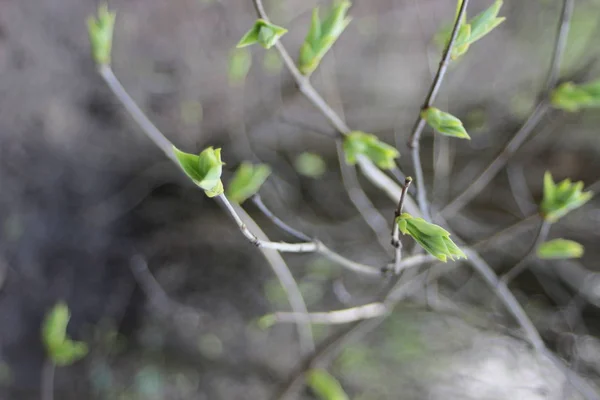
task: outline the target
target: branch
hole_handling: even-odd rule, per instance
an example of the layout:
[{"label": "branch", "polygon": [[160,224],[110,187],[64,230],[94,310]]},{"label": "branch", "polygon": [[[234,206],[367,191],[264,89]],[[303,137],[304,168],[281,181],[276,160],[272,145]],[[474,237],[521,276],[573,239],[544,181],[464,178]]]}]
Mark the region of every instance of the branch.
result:
[{"label": "branch", "polygon": [[392,238],[391,243],[395,248],[395,252],[394,273],[398,274],[401,269],[400,263],[402,258],[402,244],[399,237],[400,232],[397,221],[398,218],[402,213],[407,192],[409,188],[412,181],[412,177],[406,177],[398,204],[394,212],[394,216],[392,234]]},{"label": "branch", "polygon": [[527,252],[519,262],[515,265],[506,273],[501,277],[501,281],[507,284],[513,279],[523,272],[527,267],[527,261],[529,261],[530,257],[534,255],[539,245],[546,241],[551,225],[552,224],[544,219],[541,223],[534,240],[532,244]]},{"label": "branch", "polygon": [[306,241],[308,242],[312,240],[309,236],[300,231],[293,228],[287,224],[279,218],[266,206],[262,200],[261,196],[257,192],[251,199],[260,211],[266,216],[278,227],[290,235],[295,237],[300,240]]},{"label": "branch", "polygon": [[351,201],[357,210],[375,234],[381,246],[385,249],[389,248],[389,227],[386,220],[376,208],[366,194],[360,185],[355,168],[346,164],[344,158],[342,144],[341,140],[336,140],[336,147],[341,174],[342,182]]},{"label": "branch", "polygon": [[[268,250],[268,244],[279,245],[290,245],[285,243],[275,243],[269,242],[268,237],[263,233],[255,222],[240,207],[236,210],[223,195],[221,201],[232,217],[238,224],[245,236],[256,243],[267,244],[261,250],[286,292],[292,310],[306,315],[307,309],[298,286],[284,260],[277,252]],[[173,145],[151,122],[129,95],[118,80],[109,65],[101,65],[98,69],[100,74],[119,101],[124,105],[126,109],[142,130],[167,156],[173,162],[180,168],[181,167],[173,152]],[[310,353],[315,349],[310,324],[305,321],[298,324],[298,331],[302,353]],[[294,249],[305,249],[301,246],[315,245],[311,243],[300,243]],[[246,224],[250,225],[257,234],[255,235],[246,228]]]},{"label": "branch", "polygon": [[40,389],[41,393],[41,400],[54,400],[54,383],[56,366],[50,358],[47,358],[44,363],[42,367],[41,376],[41,385]]},{"label": "branch", "polygon": [[[473,250],[467,247],[463,247],[463,251],[467,254],[469,261],[482,276],[499,297],[527,334],[528,339],[532,346],[541,353],[548,354],[541,337],[512,293],[498,278],[492,268]],[[282,399],[292,392],[302,381],[304,372],[312,365],[329,354],[347,341],[361,335],[379,324],[384,319],[378,318],[356,323],[331,342],[326,343],[324,347],[317,349],[314,355],[304,362],[299,372],[295,372],[275,399]],[[345,123],[324,101],[305,77],[300,74],[293,61],[279,40],[275,45],[286,66],[296,81],[300,90],[314,106],[318,108],[340,134],[346,134],[351,131]],[[401,194],[401,188],[364,156],[359,156],[358,161],[359,167],[368,179],[387,194],[393,201],[397,201]],[[419,216],[419,212],[413,200],[407,196],[405,206],[412,215]],[[259,16],[264,19],[268,19],[261,0],[253,0]],[[589,399],[596,399],[595,395],[591,397],[585,396]],[[580,390],[585,395],[585,391]]]},{"label": "branch", "polygon": [[[312,324],[321,324],[328,325],[343,324],[361,320],[374,318],[383,316],[388,313],[388,307],[381,302],[377,302],[346,309],[326,312],[314,312],[307,315]],[[284,323],[295,322],[304,315],[291,312],[276,312],[266,317],[273,317],[274,323]]]},{"label": "branch", "polygon": [[[420,139],[426,123],[420,113],[413,128],[409,141],[409,146],[411,150],[413,165],[417,182],[417,196],[419,207],[423,216],[427,221],[431,221],[427,201],[427,196],[420,156]],[[436,74],[424,103],[421,108],[421,111],[431,106],[435,100],[437,96],[446,73],[454,45],[456,41],[461,23],[461,21],[465,15],[469,0],[463,0],[455,22],[452,31],[450,39],[445,49]]]},{"label": "branch", "polygon": [[542,92],[542,98],[526,121],[513,137],[506,145],[502,151],[474,181],[441,211],[442,215],[446,217],[450,217],[458,212],[468,204],[498,173],[506,164],[507,162],[526,140],[540,121],[548,112],[551,108],[548,99],[549,94],[556,84],[564,51],[574,4],[574,0],[564,0],[556,36],[555,43],[547,80]]}]

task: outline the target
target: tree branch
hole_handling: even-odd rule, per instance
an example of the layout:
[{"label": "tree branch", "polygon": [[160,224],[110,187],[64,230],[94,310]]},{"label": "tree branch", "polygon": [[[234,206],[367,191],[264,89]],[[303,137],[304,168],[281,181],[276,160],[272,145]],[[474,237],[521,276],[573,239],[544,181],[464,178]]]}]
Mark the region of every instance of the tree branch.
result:
[{"label": "tree branch", "polygon": [[[417,199],[421,213],[427,221],[431,220],[428,207],[426,186],[424,181],[423,170],[420,155],[420,140],[426,121],[419,115],[414,125],[409,141],[417,185]],[[463,0],[455,21],[450,39],[445,49],[436,74],[431,86],[428,94],[420,110],[421,111],[431,107],[437,96],[446,73],[451,58],[452,50],[456,41],[462,20],[465,15],[469,0]]]},{"label": "tree branch", "polygon": [[556,85],[563,54],[564,52],[574,5],[574,0],[564,0],[557,32],[547,80],[543,89],[541,99],[530,115],[522,126],[515,134],[502,151],[471,184],[447,205],[441,212],[444,217],[450,217],[458,212],[483,190],[505,165],[515,152],[519,149],[542,119],[547,114],[551,108],[548,99],[549,94]]}]

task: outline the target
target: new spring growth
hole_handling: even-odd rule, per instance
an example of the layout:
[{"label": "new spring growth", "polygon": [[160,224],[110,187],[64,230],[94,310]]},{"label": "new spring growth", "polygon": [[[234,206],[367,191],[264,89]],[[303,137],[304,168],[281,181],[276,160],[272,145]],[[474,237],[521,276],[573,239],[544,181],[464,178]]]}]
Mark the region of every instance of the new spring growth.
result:
[{"label": "new spring growth", "polygon": [[572,112],[578,111],[582,108],[596,108],[600,107],[600,79],[586,84],[576,84],[572,82],[566,82],[561,84],[552,92],[550,97],[552,105],[557,108]]},{"label": "new spring growth", "polygon": [[66,304],[61,302],[55,305],[48,313],[43,323],[42,332],[42,340],[46,350],[47,355],[54,364],[58,366],[64,366],[69,365],[83,358],[88,352],[88,348],[85,343],[71,340],[66,333],[68,323],[70,319],[70,312]]},{"label": "new spring growth", "polygon": [[287,29],[273,24],[262,19],[257,19],[253,26],[242,38],[237,45],[237,48],[245,47],[257,43],[266,49],[271,48],[287,31]]},{"label": "new spring growth", "polygon": [[351,3],[346,0],[336,0],[333,4],[331,9],[324,20],[321,22],[318,8],[313,9],[311,24],[305,40],[300,49],[298,67],[302,74],[309,75],[317,68],[322,59],[340,36],[352,19],[346,15]]},{"label": "new spring growth", "polygon": [[245,162],[239,166],[234,175],[227,188],[227,197],[232,201],[240,204],[258,192],[263,183],[266,181],[271,172],[271,168],[265,164],[259,164],[255,165]]},{"label": "new spring growth", "polygon": [[553,223],[571,211],[580,207],[592,198],[593,193],[590,191],[586,192],[582,192],[584,185],[583,181],[573,183],[568,178],[557,184],[553,180],[551,173],[547,171],[544,176],[543,199],[540,208],[540,212],[543,218],[548,221]]},{"label": "new spring growth", "polygon": [[428,222],[421,218],[416,218],[407,213],[403,213],[396,219],[400,232],[405,235],[409,235],[422,247],[430,254],[443,262],[447,262],[448,259],[453,260],[462,258],[467,259],[466,255],[460,249],[450,238],[450,233],[439,226]]},{"label": "new spring growth", "polygon": [[204,190],[207,197],[214,197],[223,193],[224,189],[221,180],[222,169],[221,152],[220,148],[216,149],[209,147],[204,150],[198,155],[183,152],[174,147],[173,148],[174,153],[182,169],[195,184]]},{"label": "new spring growth", "polygon": [[470,139],[470,137],[465,129],[461,120],[447,112],[444,112],[434,107],[428,107],[421,112],[421,116],[434,130],[443,135],[464,139]]},{"label": "new spring growth", "polygon": [[537,252],[538,258],[545,259],[560,259],[581,258],[584,252],[584,247],[579,243],[571,240],[561,239],[555,239],[544,243],[538,247]]},{"label": "new spring growth", "polygon": [[350,165],[356,164],[358,157],[362,155],[368,158],[381,169],[391,169],[395,167],[395,160],[400,155],[397,149],[379,140],[375,135],[369,134],[359,131],[354,131],[344,137],[343,146],[346,162]]},{"label": "new spring growth", "polygon": [[[489,8],[467,21],[466,14],[464,14],[451,55],[451,60],[456,60],[467,52],[471,44],[484,37],[505,20],[505,17],[497,17],[503,2],[502,0],[496,0]],[[451,35],[451,29],[445,29],[442,34],[444,46],[447,44]],[[459,11],[462,5],[463,0],[459,0],[457,4],[456,18],[458,17]]]},{"label": "new spring growth", "polygon": [[111,60],[111,52],[113,35],[116,13],[109,11],[107,4],[101,4],[98,9],[97,16],[90,16],[87,20],[88,32],[92,55],[95,62],[99,65],[109,65]]},{"label": "new spring growth", "polygon": [[306,383],[320,400],[349,400],[348,396],[345,392],[339,381],[327,371],[323,369],[312,369],[306,372]]}]

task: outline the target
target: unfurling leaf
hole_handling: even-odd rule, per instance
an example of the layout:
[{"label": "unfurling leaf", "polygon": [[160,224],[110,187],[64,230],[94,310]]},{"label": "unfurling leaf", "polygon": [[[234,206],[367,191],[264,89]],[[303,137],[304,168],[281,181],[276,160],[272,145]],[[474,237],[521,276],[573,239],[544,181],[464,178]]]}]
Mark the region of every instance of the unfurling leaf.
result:
[{"label": "unfurling leaf", "polygon": [[325,19],[321,22],[318,8],[313,9],[310,27],[304,42],[301,47],[298,66],[303,75],[309,75],[316,69],[324,56],[343,32],[352,19],[347,16],[347,12],[351,4],[348,0],[335,0],[329,13]]},{"label": "unfurling leaf", "polygon": [[237,44],[237,48],[245,47],[258,42],[263,47],[267,49],[271,48],[287,31],[287,29],[273,24],[262,19],[257,19],[253,26],[242,38]]},{"label": "unfurling leaf", "polygon": [[452,260],[463,258],[467,258],[460,248],[450,239],[450,233],[439,226],[428,222],[421,218],[415,218],[407,213],[403,213],[397,218],[396,222],[400,230],[404,235],[408,234],[422,247],[430,254],[441,261],[446,262],[448,258]]},{"label": "unfurling leaf", "polygon": [[90,16],[87,20],[88,32],[92,55],[96,63],[100,65],[109,65],[111,58],[111,52],[113,35],[116,13],[109,11],[107,4],[101,4],[98,9],[97,16]]},{"label": "unfurling leaf", "polygon": [[465,129],[461,120],[450,114],[442,111],[434,107],[429,107],[421,112],[421,117],[435,130],[441,134],[464,139],[470,139],[470,137]]},{"label": "unfurling leaf", "polygon": [[231,86],[242,84],[244,82],[249,71],[252,63],[252,58],[248,49],[244,48],[239,49],[237,48],[231,51],[229,59],[229,82]]},{"label": "unfurling leaf", "polygon": [[336,378],[323,369],[311,369],[306,374],[306,383],[321,400],[349,400],[349,398]]},{"label": "unfurling leaf", "polygon": [[198,155],[182,152],[173,146],[174,153],[182,169],[195,184],[204,190],[207,197],[214,197],[224,193],[223,185],[220,179],[222,172],[222,165],[224,164],[221,160],[221,149],[216,149],[209,147],[203,151]]},{"label": "unfurling leaf", "polygon": [[579,243],[574,241],[563,239],[554,239],[540,245],[537,250],[537,256],[542,259],[561,259],[580,258],[584,252],[584,247]]},{"label": "unfurling leaf", "polygon": [[70,319],[70,311],[65,303],[58,303],[47,314],[42,327],[42,338],[46,351],[47,355],[55,365],[62,366],[69,365],[84,357],[88,351],[86,343],[74,341],[68,338],[66,332],[67,326]]},{"label": "unfurling leaf", "polygon": [[600,79],[586,84],[577,85],[572,82],[565,82],[558,86],[551,94],[551,104],[556,108],[572,112],[578,111],[582,108],[596,108],[600,107]]},{"label": "unfurling leaf", "polygon": [[245,162],[239,166],[227,188],[227,196],[230,200],[240,204],[255,194],[256,194],[271,172],[271,168],[265,164],[259,164],[255,165]]},{"label": "unfurling leaf", "polygon": [[302,152],[295,160],[294,165],[297,172],[302,175],[307,177],[314,178],[318,178],[322,176],[326,170],[326,164],[322,157],[317,154],[306,152]]},{"label": "unfurling leaf", "polygon": [[[460,23],[459,29],[451,55],[451,59],[455,60],[467,52],[470,46],[477,41],[485,36],[505,20],[505,17],[497,17],[503,2],[502,0],[496,0],[490,7],[471,19],[467,21],[465,12],[463,19]],[[441,44],[447,45],[450,39],[452,30],[451,28],[444,28],[437,36],[436,41]],[[462,4],[462,0],[459,0],[457,5],[456,18],[458,17],[459,10]]]},{"label": "unfurling leaf", "polygon": [[548,170],[544,176],[544,189],[543,198],[540,207],[540,211],[544,219],[551,222],[555,222],[569,212],[581,206],[591,199],[593,193],[590,191],[586,192],[582,192],[584,184],[583,182],[572,183],[568,178],[557,184],[553,180],[551,174]]},{"label": "unfurling leaf", "polygon": [[375,135],[369,134],[359,131],[354,131],[344,137],[343,145],[346,161],[350,166],[356,164],[358,157],[362,155],[367,157],[381,169],[391,169],[395,167],[395,158],[399,157],[399,153],[397,149],[379,140]]}]

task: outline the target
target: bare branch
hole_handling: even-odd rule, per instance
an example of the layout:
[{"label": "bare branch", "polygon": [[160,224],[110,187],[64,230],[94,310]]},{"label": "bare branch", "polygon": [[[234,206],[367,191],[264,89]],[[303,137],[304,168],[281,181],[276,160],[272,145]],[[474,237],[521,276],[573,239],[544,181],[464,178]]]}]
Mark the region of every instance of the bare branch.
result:
[{"label": "bare branch", "polygon": [[295,237],[300,240],[306,241],[308,242],[312,240],[309,236],[290,226],[284,222],[279,218],[266,206],[262,200],[261,196],[259,194],[255,194],[251,199],[253,202],[265,216],[266,216],[278,227],[290,235]]},{"label": "bare branch", "polygon": [[[426,121],[419,115],[414,125],[409,141],[417,185],[417,196],[419,207],[423,216],[427,221],[431,220],[428,207],[426,188],[424,180],[422,164],[420,158],[420,140]],[[463,0],[455,21],[452,31],[450,39],[445,49],[436,74],[424,103],[423,104],[420,111],[425,109],[431,107],[437,96],[446,73],[451,58],[452,50],[457,39],[461,21],[465,15],[469,0]]]},{"label": "bare branch", "polygon": [[544,220],[541,223],[534,240],[527,252],[519,262],[515,265],[506,273],[500,278],[503,283],[507,284],[513,279],[524,271],[527,267],[527,263],[529,260],[535,253],[540,244],[546,241],[551,225],[548,221]]},{"label": "bare branch", "polygon": [[449,217],[457,213],[469,203],[498,173],[506,164],[507,162],[528,138],[535,128],[551,108],[548,100],[548,96],[556,84],[565,47],[574,5],[574,0],[564,0],[557,32],[547,80],[542,92],[542,98],[528,118],[522,126],[515,134],[502,151],[474,181],[442,210],[443,217]]},{"label": "bare branch", "polygon": [[[341,310],[330,311],[326,312],[311,312],[307,315],[311,323],[329,325],[342,324],[379,317],[387,314],[388,310],[387,306],[381,302],[377,302]],[[296,313],[284,312],[276,312],[267,316],[272,316],[276,323],[284,323],[295,322],[304,316]]]}]

